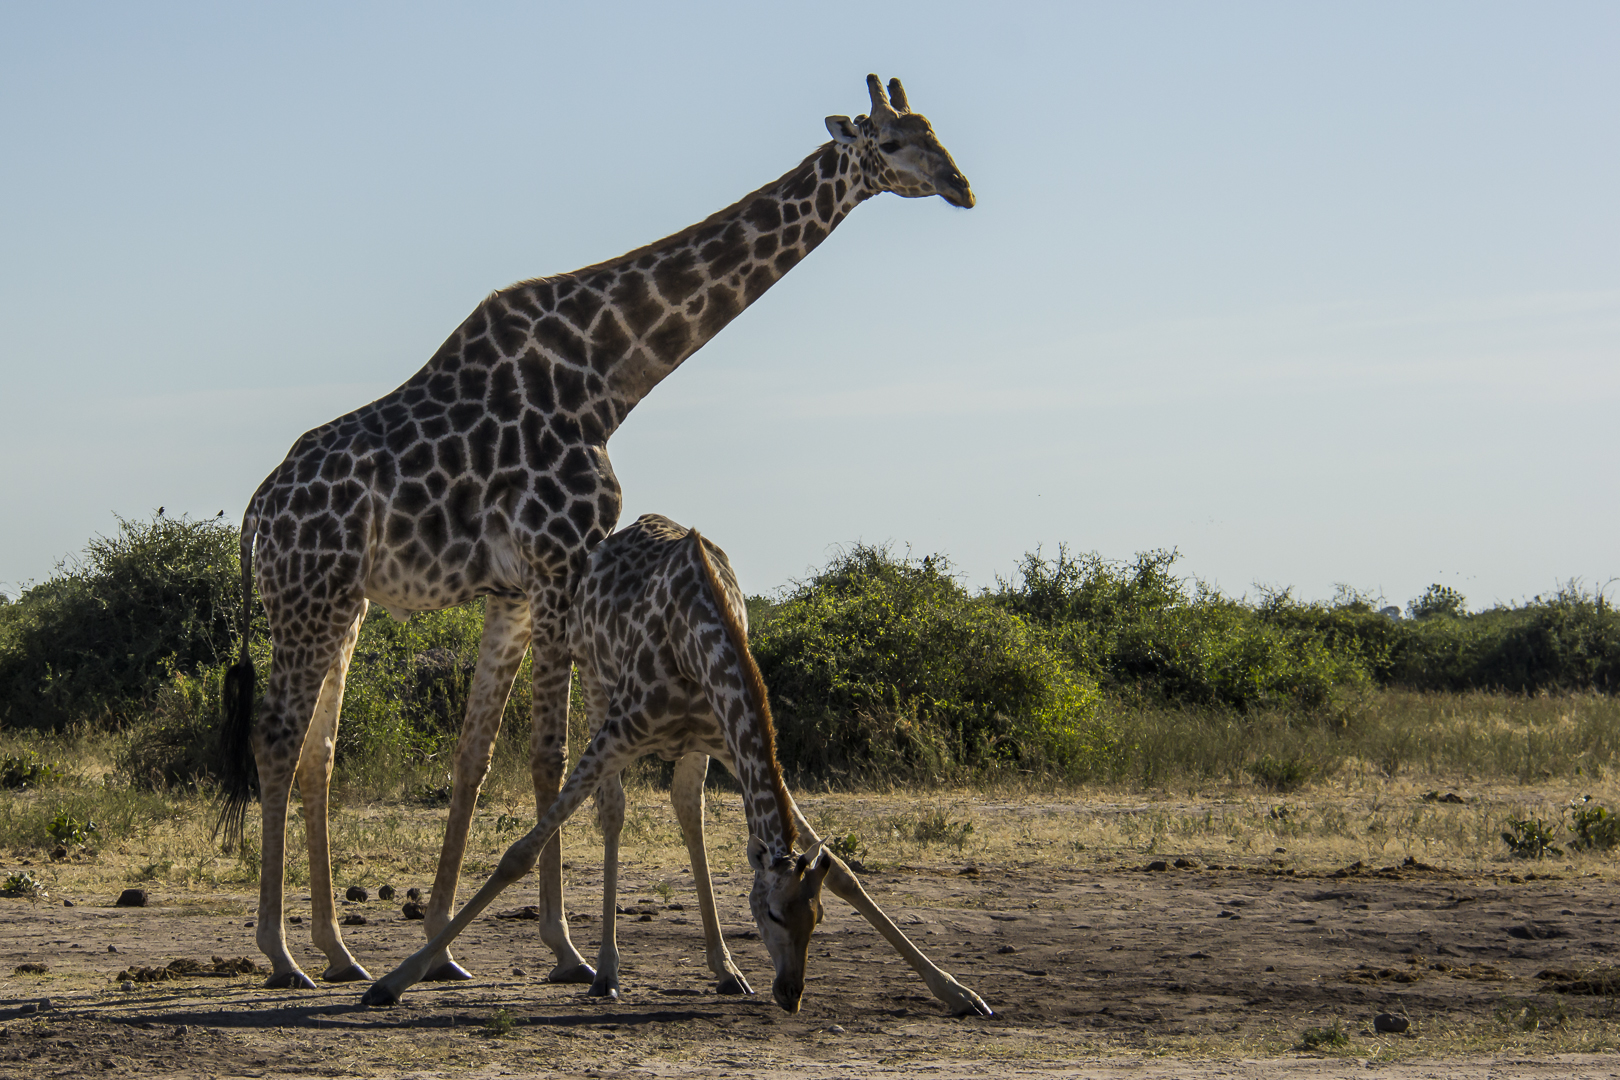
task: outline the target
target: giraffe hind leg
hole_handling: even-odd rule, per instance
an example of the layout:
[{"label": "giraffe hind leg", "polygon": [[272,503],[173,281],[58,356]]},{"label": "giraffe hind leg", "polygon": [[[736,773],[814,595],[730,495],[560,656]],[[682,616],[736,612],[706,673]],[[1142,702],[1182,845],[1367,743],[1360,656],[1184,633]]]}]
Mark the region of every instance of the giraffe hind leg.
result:
[{"label": "giraffe hind leg", "polygon": [[625,797],[621,773],[603,778],[595,795],[599,823],[603,837],[603,885],[601,937],[596,972],[588,996],[618,999],[620,993],[619,974],[619,953],[616,941],[617,887],[620,842],[625,813]]},{"label": "giraffe hind leg", "polygon": [[371,981],[371,976],[355,959],[344,944],[338,924],[332,882],[328,820],[329,788],[335,752],[335,741],[346,676],[365,611],[351,625],[341,645],[339,655],[327,672],[304,743],[296,774],[303,806],[307,835],[312,909],[312,937],[317,947],[325,954],[329,965],[320,978],[328,982]]},{"label": "giraffe hind leg", "polygon": [[[286,942],[284,915],[286,825],[292,784],[296,776],[332,670],[346,661],[345,642],[351,650],[353,633],[365,611],[364,601],[353,616],[342,624],[348,632],[335,635],[326,642],[305,643],[302,649],[278,648],[273,658],[267,690],[253,724],[252,743],[261,789],[261,862],[256,944],[270,961],[272,970],[265,987],[312,989],[315,985],[292,957]],[[326,865],[324,842],[325,791],[322,783],[319,804],[322,846],[318,863]],[[317,809],[305,801],[306,823]],[[333,698],[330,709],[335,723],[338,702]],[[292,664],[291,657],[296,656],[303,662]],[[341,690],[341,676],[333,690]],[[311,780],[304,791],[316,786]]]}]

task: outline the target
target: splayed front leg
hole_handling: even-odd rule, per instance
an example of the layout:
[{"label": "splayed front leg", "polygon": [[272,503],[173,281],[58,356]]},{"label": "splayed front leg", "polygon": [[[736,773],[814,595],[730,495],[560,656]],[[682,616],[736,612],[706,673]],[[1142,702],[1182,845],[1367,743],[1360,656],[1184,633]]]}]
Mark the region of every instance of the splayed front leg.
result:
[{"label": "splayed front leg", "polygon": [[[396,969],[374,983],[362,997],[361,1004],[372,1006],[395,1004],[406,989],[424,979],[438,958],[445,955],[451,942],[507,887],[525,876],[533,866],[542,837],[537,827],[509,848],[500,861],[494,874],[443,929],[422,948],[410,956]],[[549,826],[548,832],[554,831],[555,826]]]},{"label": "splayed front leg", "polygon": [[[953,1015],[993,1016],[993,1012],[980,996],[932,963],[880,908],[841,859],[827,851],[830,867],[824,882],[828,889],[856,909],[901,955],[926,983],[934,995],[946,1005]],[[820,838],[795,802],[791,809],[797,826],[809,845],[818,843]]]},{"label": "splayed front leg", "polygon": [[[602,753],[594,744],[585,754],[556,799],[542,815],[536,826],[506,850],[492,876],[454,917],[427,945],[373,985],[362,998],[362,1005],[387,1005],[395,1003],[406,989],[423,979],[437,957],[446,953],[451,943],[506,887],[520,880],[535,866],[541,851],[549,847],[555,851],[559,827],[596,786],[604,772],[618,773],[627,762]],[[595,973],[582,962],[578,965],[589,974],[569,981],[592,982]]]}]

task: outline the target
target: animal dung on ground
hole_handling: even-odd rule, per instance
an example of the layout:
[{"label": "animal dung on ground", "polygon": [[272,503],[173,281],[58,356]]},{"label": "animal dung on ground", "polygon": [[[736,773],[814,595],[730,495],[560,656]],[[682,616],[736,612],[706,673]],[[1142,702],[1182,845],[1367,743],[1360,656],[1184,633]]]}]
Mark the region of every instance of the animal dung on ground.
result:
[{"label": "animal dung on ground", "polygon": [[345,916],[341,921],[341,925],[348,926],[360,926],[367,925],[368,920],[363,914],[353,913]]},{"label": "animal dung on ground", "polygon": [[1409,1019],[1403,1016],[1385,1013],[1380,1013],[1375,1016],[1373,1024],[1375,1030],[1382,1033],[1399,1034],[1406,1033],[1410,1025]]},{"label": "animal dung on ground", "polygon": [[421,889],[414,887],[410,887],[405,894],[408,901],[420,901],[421,897]]},{"label": "animal dung on ground", "polygon": [[420,920],[425,918],[425,907],[420,903],[413,900],[406,903],[402,906],[401,911],[403,917],[408,920]]},{"label": "animal dung on ground", "polygon": [[26,962],[16,966],[14,969],[14,975],[43,975],[48,974],[48,965],[36,962]]},{"label": "animal dung on ground", "polygon": [[141,888],[130,888],[122,891],[115,903],[115,907],[144,907],[148,905],[149,896],[146,890]]},{"label": "animal dung on ground", "polygon": [[366,888],[356,885],[352,885],[346,890],[345,897],[348,901],[360,903],[365,902],[369,900],[369,892]]},{"label": "animal dung on ground", "polygon": [[379,888],[378,893],[379,899],[385,901],[392,901],[396,895],[394,887],[389,884],[384,884]]},{"label": "animal dung on ground", "polygon": [[267,973],[266,969],[246,957],[230,958],[215,956],[208,962],[190,958],[177,959],[162,967],[145,967],[133,966],[115,975],[113,980],[122,982],[124,988],[132,988],[135,982],[158,982],[189,978],[213,978]]}]

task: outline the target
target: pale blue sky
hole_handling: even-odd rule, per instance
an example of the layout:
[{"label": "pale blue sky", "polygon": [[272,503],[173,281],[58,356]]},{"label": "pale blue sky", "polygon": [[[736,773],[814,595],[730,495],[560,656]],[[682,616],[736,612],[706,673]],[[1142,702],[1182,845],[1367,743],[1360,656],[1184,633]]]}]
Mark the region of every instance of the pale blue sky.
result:
[{"label": "pale blue sky", "polygon": [[389,390],[415,371],[486,292],[517,279],[587,265],[686,226],[782,173],[824,139],[823,116],[866,111],[864,74],[899,75],[976,188],[976,210],[884,196],[860,208],[818,251],[644,402],[609,446],[632,517],[655,510],[700,527],[729,551],[749,591],[773,590],[855,539],[948,553],[971,584],[989,584],[1038,543],[1125,557],[1152,546],[1180,547],[1184,569],[1239,595],[1259,583],[1325,598],[1340,581],[1401,603],[1441,580],[1481,605],[1620,575],[1620,199],[1620,7],[1610,4],[986,4],[921,5],[19,4],[0,9],[0,590],[43,578],[89,536],[156,508],[233,518],[299,433]]}]

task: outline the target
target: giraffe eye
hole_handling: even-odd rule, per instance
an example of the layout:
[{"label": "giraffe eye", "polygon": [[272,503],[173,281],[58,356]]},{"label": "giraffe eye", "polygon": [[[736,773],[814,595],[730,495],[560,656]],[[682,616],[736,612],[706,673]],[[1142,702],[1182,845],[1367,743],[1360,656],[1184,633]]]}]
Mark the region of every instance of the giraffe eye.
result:
[{"label": "giraffe eye", "polygon": [[900,143],[896,141],[891,140],[880,144],[880,149],[885,153],[891,154],[897,151],[900,147]]},{"label": "giraffe eye", "polygon": [[767,908],[766,915],[773,922],[784,927],[786,926],[785,921],[774,912],[774,910]]}]

